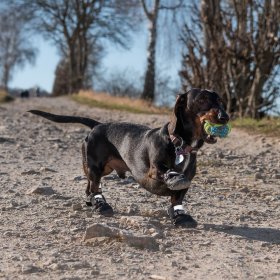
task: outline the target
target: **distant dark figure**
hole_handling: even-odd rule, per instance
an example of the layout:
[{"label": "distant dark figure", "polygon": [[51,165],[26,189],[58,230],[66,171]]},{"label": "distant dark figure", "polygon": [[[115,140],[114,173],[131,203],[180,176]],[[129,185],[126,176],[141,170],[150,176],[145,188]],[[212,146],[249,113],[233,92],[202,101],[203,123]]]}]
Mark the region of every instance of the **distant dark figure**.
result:
[{"label": "distant dark figure", "polygon": [[40,88],[38,86],[36,89],[36,96],[39,97],[40,97]]},{"label": "distant dark figure", "polygon": [[29,98],[29,91],[27,90],[23,91],[20,93],[21,98]]}]

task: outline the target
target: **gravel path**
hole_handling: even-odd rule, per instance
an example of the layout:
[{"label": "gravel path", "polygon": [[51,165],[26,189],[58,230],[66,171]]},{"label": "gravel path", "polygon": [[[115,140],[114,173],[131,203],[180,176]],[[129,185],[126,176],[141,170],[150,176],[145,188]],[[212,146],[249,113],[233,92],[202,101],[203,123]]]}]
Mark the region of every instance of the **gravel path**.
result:
[{"label": "gravel path", "polygon": [[0,106],[0,272],[0,279],[159,279],[280,279],[280,139],[248,134],[234,129],[228,139],[218,141],[217,145],[205,145],[198,155],[198,171],[187,198],[187,210],[200,222],[197,229],[177,229],[172,226],[166,215],[166,209],[169,205],[169,199],[152,195],[144,190],[129,177],[122,181],[113,174],[105,177],[103,181],[104,194],[117,213],[113,218],[101,218],[84,205],[84,193],[86,181],[82,171],[81,158],[81,144],[89,130],[83,126],[67,124],[56,124],[25,112],[30,109],[39,109],[57,113],[89,116],[101,121],[128,121],[145,124],[154,127],[162,125],[169,119],[165,116],[147,115],[137,115],[82,106],[63,98],[35,98],[27,100],[17,100],[13,103]]}]

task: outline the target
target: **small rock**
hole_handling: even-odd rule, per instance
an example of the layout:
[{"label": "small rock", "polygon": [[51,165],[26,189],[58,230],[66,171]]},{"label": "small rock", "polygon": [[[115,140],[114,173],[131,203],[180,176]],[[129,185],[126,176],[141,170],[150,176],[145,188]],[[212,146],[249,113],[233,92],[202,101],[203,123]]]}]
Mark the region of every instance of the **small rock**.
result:
[{"label": "small rock", "polygon": [[8,137],[0,137],[0,143],[6,143],[4,142],[12,144],[16,142],[15,141],[14,138]]},{"label": "small rock", "polygon": [[88,179],[84,176],[75,176],[73,179],[73,180],[78,182],[79,181],[85,180]]},{"label": "small rock", "polygon": [[272,179],[280,179],[280,174],[273,174],[272,177]]},{"label": "small rock", "polygon": [[135,247],[142,249],[146,249],[157,250],[159,249],[159,245],[156,241],[156,239],[150,236],[138,236],[134,235],[127,231],[123,231],[119,229],[114,227],[110,227],[106,225],[100,224],[95,224],[87,228],[84,237],[84,241],[86,241],[93,238],[100,237],[104,237],[119,238],[124,242],[130,246]]},{"label": "small rock", "polygon": [[38,175],[41,173],[37,171],[36,171],[32,169],[30,170],[21,172],[21,175]]},{"label": "small rock", "polygon": [[263,178],[261,173],[260,172],[256,172],[254,176],[255,180],[258,180]]},{"label": "small rock", "polygon": [[50,265],[49,268],[53,270],[67,270],[68,268],[69,267],[65,264],[54,263]]},{"label": "small rock", "polygon": [[52,187],[44,186],[39,186],[37,187],[36,187],[27,192],[27,194],[32,194],[47,195],[51,195],[55,194],[55,192]]},{"label": "small rock", "polygon": [[138,205],[134,204],[131,204],[131,205],[127,207],[126,212],[127,214],[132,215],[136,214],[139,210],[139,209]]},{"label": "small rock", "polygon": [[91,271],[91,275],[95,275],[96,276],[100,274],[100,273],[99,269],[94,269]]},{"label": "small rock", "polygon": [[152,274],[154,275],[150,275],[149,277],[150,279],[159,280],[166,280],[167,278],[163,276]]},{"label": "small rock", "polygon": [[239,253],[239,252],[233,249],[231,249],[230,252],[233,253]]},{"label": "small rock", "polygon": [[33,265],[23,265],[22,268],[22,273],[25,274],[35,273],[41,271],[41,269],[40,268]]},{"label": "small rock", "polygon": [[41,167],[40,170],[40,172],[54,172],[52,173],[58,172],[56,170],[46,167]]},{"label": "small rock", "polygon": [[11,237],[13,234],[13,232],[11,231],[7,231],[3,233],[4,236]]},{"label": "small rock", "polygon": [[219,152],[218,155],[219,158],[223,159],[225,156],[222,152]]},{"label": "small rock", "polygon": [[69,267],[74,269],[76,270],[84,268],[88,268],[90,266],[89,263],[85,262],[74,262],[70,264]]},{"label": "small rock", "polygon": [[207,246],[211,245],[211,241],[207,241],[203,243],[198,244],[200,245],[198,246]]},{"label": "small rock", "polygon": [[156,238],[154,238],[150,236],[142,236],[128,235],[124,234],[126,235],[122,235],[122,237],[125,243],[133,247],[135,247],[141,249],[159,250],[159,246],[155,239]]},{"label": "small rock", "polygon": [[82,205],[79,203],[75,203],[77,204],[72,204],[72,210],[75,211],[79,211],[83,209]]},{"label": "small rock", "polygon": [[151,228],[149,229],[148,230],[150,234],[156,233],[156,229],[155,228]]},{"label": "small rock", "polygon": [[93,225],[87,228],[83,240],[85,241],[92,238],[99,237],[118,237],[120,234],[120,230],[106,225],[100,224],[93,224]]}]

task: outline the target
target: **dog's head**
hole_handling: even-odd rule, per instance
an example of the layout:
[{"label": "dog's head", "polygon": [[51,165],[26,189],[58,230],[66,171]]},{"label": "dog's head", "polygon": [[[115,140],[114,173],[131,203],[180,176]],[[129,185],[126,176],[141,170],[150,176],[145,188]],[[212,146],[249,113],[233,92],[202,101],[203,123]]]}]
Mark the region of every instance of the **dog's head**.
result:
[{"label": "dog's head", "polygon": [[208,143],[215,143],[217,139],[213,136],[207,135],[203,128],[205,121],[208,121],[215,124],[225,124],[229,121],[229,117],[225,110],[225,106],[223,101],[219,95],[216,92],[203,89],[194,88],[187,92],[183,94],[181,94],[177,97],[171,121],[169,125],[169,133],[175,135],[177,134],[184,138],[184,132],[192,130],[192,136],[198,139],[202,139]]}]

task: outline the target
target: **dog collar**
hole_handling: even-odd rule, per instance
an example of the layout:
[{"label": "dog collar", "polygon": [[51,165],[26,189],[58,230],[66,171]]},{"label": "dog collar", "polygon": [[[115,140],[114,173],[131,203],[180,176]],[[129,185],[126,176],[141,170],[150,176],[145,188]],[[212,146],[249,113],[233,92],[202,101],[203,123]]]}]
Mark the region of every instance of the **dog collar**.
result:
[{"label": "dog collar", "polygon": [[173,144],[175,148],[175,153],[176,157],[175,160],[175,164],[178,165],[184,161],[185,160],[185,156],[189,154],[194,154],[196,153],[198,149],[195,147],[190,146],[192,145],[185,145],[185,144],[184,140],[180,137],[174,135],[170,135],[170,139]]},{"label": "dog collar", "polygon": [[185,143],[182,137],[174,135],[170,135],[170,139],[174,146],[175,146],[176,154],[182,155],[186,155],[190,153],[196,153],[198,149],[197,148],[190,145],[185,145]]}]

